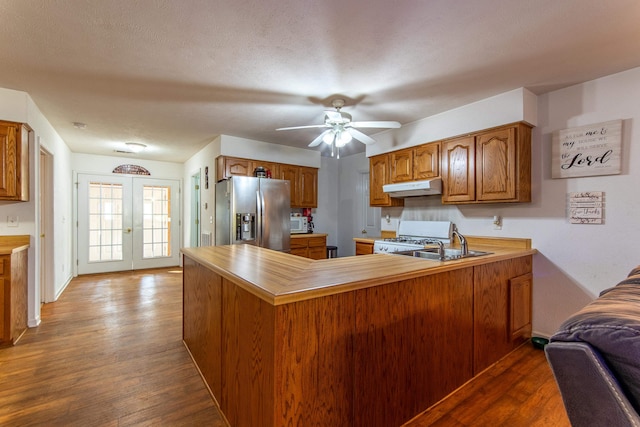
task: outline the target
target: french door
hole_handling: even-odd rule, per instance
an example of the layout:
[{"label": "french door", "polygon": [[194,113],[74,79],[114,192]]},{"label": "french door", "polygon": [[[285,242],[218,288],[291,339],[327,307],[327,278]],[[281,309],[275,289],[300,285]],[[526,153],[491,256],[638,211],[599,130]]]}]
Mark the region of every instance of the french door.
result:
[{"label": "french door", "polygon": [[180,230],[179,225],[179,181],[125,176],[108,176],[84,174],[78,174],[78,234],[78,274],[86,274],[174,266],[179,265]]}]

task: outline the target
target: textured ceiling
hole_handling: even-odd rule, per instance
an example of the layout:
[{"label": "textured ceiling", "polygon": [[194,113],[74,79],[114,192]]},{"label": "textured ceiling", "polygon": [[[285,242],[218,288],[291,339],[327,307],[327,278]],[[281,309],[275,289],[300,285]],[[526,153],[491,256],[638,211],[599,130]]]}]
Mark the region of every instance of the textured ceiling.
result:
[{"label": "textured ceiling", "polygon": [[[0,87],[28,92],[73,152],[110,155],[126,141],[141,142],[149,146],[140,158],[183,162],[218,135],[224,134],[304,148],[320,131],[316,129],[276,132],[275,128],[322,123],[324,110],[336,94],[342,95],[354,120],[397,120],[403,124],[523,86],[537,94],[640,66],[640,0],[271,0],[255,1],[243,0],[1,0],[0,11],[4,23],[0,27]],[[73,121],[87,123],[85,130],[74,129]],[[349,148],[361,151],[362,145],[354,140]]]}]

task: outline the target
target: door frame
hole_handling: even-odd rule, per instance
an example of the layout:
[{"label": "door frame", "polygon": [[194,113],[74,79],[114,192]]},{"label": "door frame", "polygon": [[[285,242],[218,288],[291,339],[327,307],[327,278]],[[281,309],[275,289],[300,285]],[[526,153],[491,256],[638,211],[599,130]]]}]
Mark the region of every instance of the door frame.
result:
[{"label": "door frame", "polygon": [[[158,178],[127,174],[113,174],[97,172],[79,172],[74,170],[72,173],[73,179],[73,194],[72,196],[73,210],[72,214],[74,227],[72,227],[73,233],[73,254],[72,271],[74,278],[80,274],[78,273],[79,231],[78,227],[79,221],[78,215],[79,205],[79,180],[78,175],[87,175],[104,176],[105,178],[116,177],[122,177],[134,179],[137,178],[145,178],[176,182],[178,187],[177,195],[178,197],[177,208],[173,214],[172,220],[177,221],[178,236],[174,236],[177,239],[178,249],[182,247],[183,239],[183,228],[182,219],[183,215],[182,180],[177,178],[166,178],[162,177]],[[178,256],[178,261],[181,266],[182,261],[180,256]]]},{"label": "door frame", "polygon": [[54,272],[53,263],[54,244],[53,215],[54,173],[54,156],[48,151],[42,147],[40,137],[38,137],[39,157],[38,162],[38,214],[39,218],[38,222],[39,230],[38,236],[39,274],[39,283],[40,297],[38,303],[47,303],[55,300]]}]

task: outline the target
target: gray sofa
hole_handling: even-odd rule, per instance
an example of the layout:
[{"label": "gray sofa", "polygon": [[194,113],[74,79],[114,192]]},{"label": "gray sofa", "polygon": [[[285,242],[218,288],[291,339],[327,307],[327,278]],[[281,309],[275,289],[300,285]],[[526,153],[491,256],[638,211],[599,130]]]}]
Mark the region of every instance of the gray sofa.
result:
[{"label": "gray sofa", "polygon": [[627,278],[615,286],[602,292],[598,298],[566,320],[550,339],[545,351],[561,393],[572,426],[608,426],[640,426],[640,338],[640,265],[630,272]]}]

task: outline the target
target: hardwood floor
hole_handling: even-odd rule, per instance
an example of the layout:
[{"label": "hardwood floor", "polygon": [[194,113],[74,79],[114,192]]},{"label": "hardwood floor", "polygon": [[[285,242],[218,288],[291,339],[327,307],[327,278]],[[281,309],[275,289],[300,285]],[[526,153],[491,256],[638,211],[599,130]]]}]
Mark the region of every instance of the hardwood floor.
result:
[{"label": "hardwood floor", "polygon": [[0,426],[45,425],[54,426],[200,425],[207,426],[226,426],[182,343],[182,273],[169,273],[165,269],[111,274],[82,276],[73,280],[58,301],[42,306],[42,324],[37,328],[29,329],[16,346],[0,350]]},{"label": "hardwood floor", "polygon": [[[0,426],[127,426],[134,425],[227,427],[207,391],[182,342],[182,274],[159,269],[134,272],[82,276],[73,280],[58,301],[42,307],[42,326],[28,330],[16,346],[0,349]],[[437,426],[569,426],[559,393],[542,352],[527,345],[517,350],[458,391],[406,425],[410,427]]]},{"label": "hardwood floor", "polygon": [[454,393],[405,425],[404,427],[424,427],[428,426],[439,427],[450,426],[499,427],[571,427],[558,389],[543,351],[536,349],[528,343],[519,347],[497,363],[490,367]]}]

